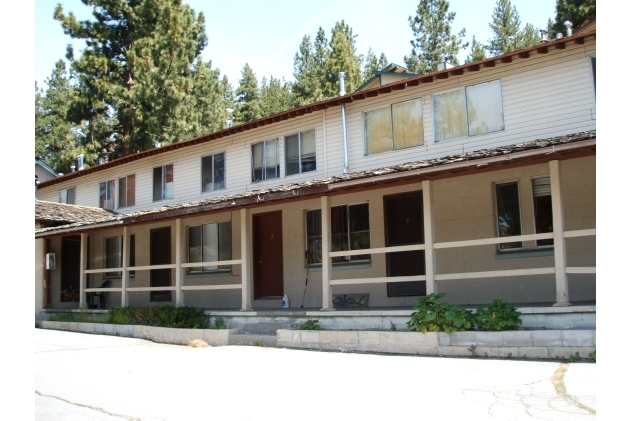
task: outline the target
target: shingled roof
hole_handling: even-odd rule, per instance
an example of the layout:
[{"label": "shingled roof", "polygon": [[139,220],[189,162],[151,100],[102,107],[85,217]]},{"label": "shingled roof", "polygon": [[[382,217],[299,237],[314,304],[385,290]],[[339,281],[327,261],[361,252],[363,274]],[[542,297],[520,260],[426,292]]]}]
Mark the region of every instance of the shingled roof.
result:
[{"label": "shingled roof", "polygon": [[281,185],[269,188],[216,197],[126,214],[115,214],[96,208],[36,201],[36,220],[44,221],[67,220],[70,224],[54,227],[44,228],[36,230],[36,236],[79,227],[98,226],[105,223],[118,223],[127,225],[152,220],[171,218],[179,216],[212,211],[228,208],[237,209],[244,206],[262,202],[269,202],[320,194],[350,182],[354,184],[368,184],[382,177],[402,178],[409,176],[420,176],[421,172],[427,175],[450,171],[457,165],[473,168],[489,165],[487,161],[500,157],[515,160],[529,151],[535,151],[541,155],[555,153],[555,148],[574,145],[581,149],[581,143],[593,142],[586,147],[595,148],[596,130],[589,131],[520,143],[512,145],[452,155],[439,158],[417,161],[372,170],[350,173],[337,176]]}]

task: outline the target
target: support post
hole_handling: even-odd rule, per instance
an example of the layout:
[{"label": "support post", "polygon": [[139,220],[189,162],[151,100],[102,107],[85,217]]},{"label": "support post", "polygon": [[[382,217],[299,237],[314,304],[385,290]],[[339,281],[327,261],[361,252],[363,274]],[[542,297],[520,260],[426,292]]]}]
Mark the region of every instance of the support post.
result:
[{"label": "support post", "polygon": [[435,280],[436,266],[435,250],[434,249],[435,236],[433,212],[433,208],[431,198],[431,182],[427,180],[422,181],[423,201],[424,236],[425,250],[426,285],[426,293],[428,294],[437,293],[437,284]]},{"label": "support post", "polygon": [[333,310],[332,305],[332,292],[330,283],[332,266],[331,259],[329,255],[331,248],[330,230],[331,212],[330,196],[321,196],[321,223],[322,245],[322,311]]},{"label": "support post", "polygon": [[175,301],[176,307],[182,306],[184,304],[183,300],[182,283],[182,251],[181,218],[177,218],[175,222],[175,264],[176,262],[175,275],[176,299]]},{"label": "support post", "polygon": [[250,267],[249,245],[250,231],[250,212],[245,208],[240,209],[240,230],[241,252],[241,279],[242,285],[241,289],[242,295],[242,304],[241,311],[247,311],[251,310]]},{"label": "support post", "polygon": [[558,160],[549,161],[553,223],[554,254],[555,268],[556,292],[556,302],[553,306],[567,306],[571,305],[568,294],[568,283],[566,269],[566,253],[565,240],[563,235],[564,229],[564,221],[559,162]]},{"label": "support post", "polygon": [[128,294],[127,289],[129,285],[129,275],[128,266],[130,254],[130,238],[129,229],[127,226],[123,226],[122,249],[122,266],[121,289],[121,307],[124,308],[128,306]]},{"label": "support post", "polygon": [[87,254],[87,233],[81,233],[80,238],[80,272],[79,276],[80,280],[79,291],[79,308],[86,308],[86,302],[84,290],[86,287],[86,274],[85,272],[87,260],[86,258]]}]

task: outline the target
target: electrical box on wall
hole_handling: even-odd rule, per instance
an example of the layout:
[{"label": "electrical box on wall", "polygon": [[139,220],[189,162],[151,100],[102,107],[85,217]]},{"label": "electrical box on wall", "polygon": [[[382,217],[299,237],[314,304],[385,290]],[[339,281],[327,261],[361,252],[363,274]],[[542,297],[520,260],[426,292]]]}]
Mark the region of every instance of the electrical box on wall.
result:
[{"label": "electrical box on wall", "polygon": [[46,256],[46,269],[55,269],[56,261],[55,257],[55,253],[47,253]]}]

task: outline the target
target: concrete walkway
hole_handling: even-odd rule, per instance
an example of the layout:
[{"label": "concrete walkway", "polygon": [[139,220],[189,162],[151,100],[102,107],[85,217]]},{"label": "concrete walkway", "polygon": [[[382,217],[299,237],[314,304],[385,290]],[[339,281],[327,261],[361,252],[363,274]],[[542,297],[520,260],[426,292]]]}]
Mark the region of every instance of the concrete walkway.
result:
[{"label": "concrete walkway", "polygon": [[477,420],[583,420],[596,418],[596,364],[501,360],[378,355],[324,352],[243,346],[229,346],[198,348],[154,343],[140,339],[35,329],[35,413],[37,420],[191,420],[210,419],[233,420],[314,420],[359,418],[363,420],[387,420],[418,419],[420,415]]}]

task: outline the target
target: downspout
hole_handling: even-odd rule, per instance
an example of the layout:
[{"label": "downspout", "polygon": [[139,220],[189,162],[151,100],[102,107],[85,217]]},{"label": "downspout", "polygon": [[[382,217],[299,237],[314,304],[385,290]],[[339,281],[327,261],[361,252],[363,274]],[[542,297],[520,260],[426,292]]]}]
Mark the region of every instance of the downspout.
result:
[{"label": "downspout", "polygon": [[[342,130],[343,139],[344,161],[344,167],[343,172],[345,175],[348,171],[348,151],[346,127],[346,116],[345,103],[342,103],[341,106]],[[340,88],[340,96],[344,96],[346,94],[345,89],[344,81],[345,73],[343,72],[339,72]]]}]

